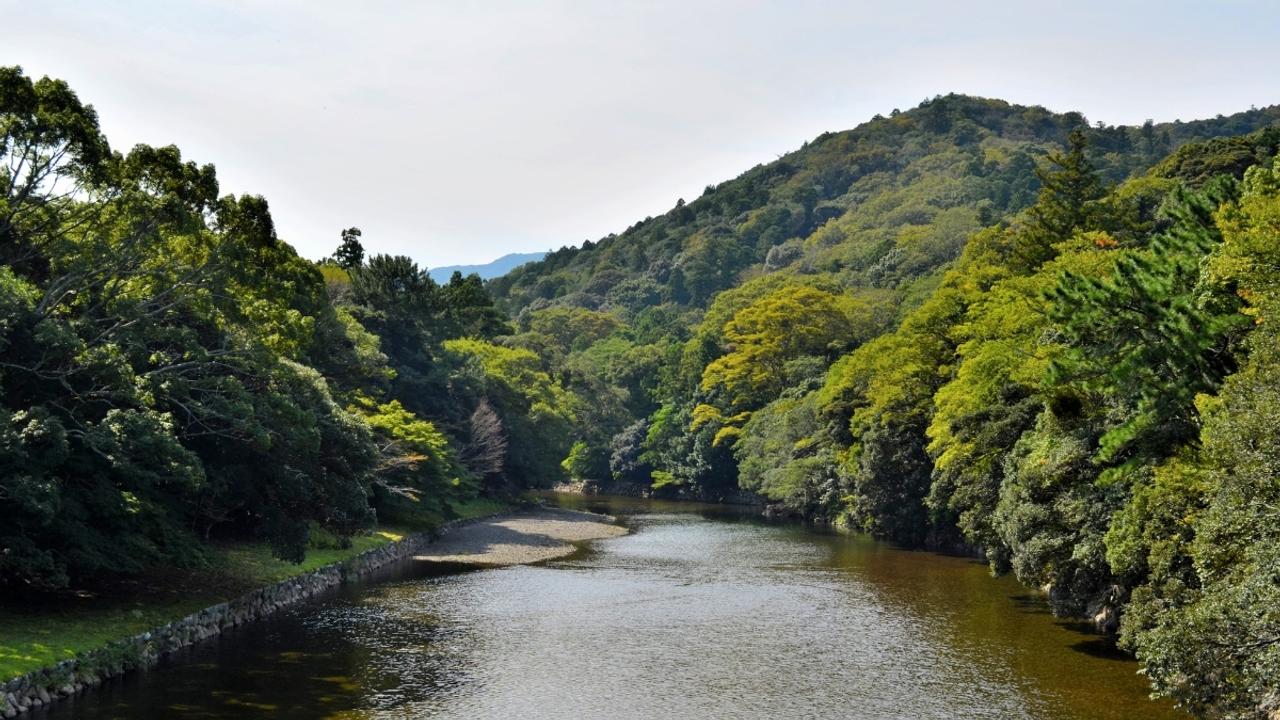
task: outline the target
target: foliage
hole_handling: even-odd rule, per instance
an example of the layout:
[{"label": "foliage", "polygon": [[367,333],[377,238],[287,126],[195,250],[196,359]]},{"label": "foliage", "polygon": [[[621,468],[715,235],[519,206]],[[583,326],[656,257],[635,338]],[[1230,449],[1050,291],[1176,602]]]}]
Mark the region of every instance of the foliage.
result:
[{"label": "foliage", "polygon": [[[1247,172],[1241,201],[1224,206],[1217,216],[1224,239],[1209,260],[1210,281],[1236,290],[1245,303],[1241,311],[1257,325],[1247,342],[1248,358],[1239,371],[1226,379],[1217,397],[1201,396],[1197,403],[1204,416],[1198,454],[1165,472],[1168,479],[1148,492],[1149,503],[1170,508],[1177,520],[1160,523],[1158,512],[1132,513],[1145,521],[1140,529],[1158,536],[1146,558],[1150,580],[1134,594],[1134,622],[1126,624],[1124,639],[1146,666],[1156,688],[1199,713],[1230,718],[1263,717],[1280,707],[1280,615],[1280,555],[1276,551],[1280,537],[1280,492],[1275,479],[1280,476],[1280,356],[1275,325],[1280,307],[1280,275],[1275,271],[1280,237],[1280,183],[1273,167],[1257,166]],[[1122,568],[1134,564],[1131,541],[1118,545],[1114,564]],[[1133,536],[1121,530],[1137,524],[1131,520],[1114,531],[1120,541]]]},{"label": "foliage", "polygon": [[410,503],[423,524],[447,517],[450,501],[474,497],[478,486],[457,462],[448,403],[417,390],[449,386],[435,362],[442,342],[452,336],[493,334],[507,329],[478,278],[456,278],[438,287],[404,259],[364,256],[356,228],[345,230],[337,264],[312,264],[277,237],[265,199],[219,195],[214,167],[184,160],[176,148],[137,147],[125,154],[113,152],[98,129],[96,114],[59,80],[30,80],[15,67],[0,70],[0,462],[0,593],[11,594],[81,589],[165,566],[200,566],[210,561],[210,541],[228,538],[262,539],[277,557],[300,563],[317,536],[343,544],[373,528],[379,514],[397,517]]},{"label": "foliage", "polygon": [[[567,386],[610,407],[608,386],[625,391],[626,418],[608,414],[611,473],[620,482],[650,481],[655,492],[720,497],[735,485],[808,517],[834,519],[902,544],[981,551],[994,569],[1048,590],[1054,609],[1121,632],[1125,645],[1147,658],[1156,688],[1215,714],[1268,706],[1266,624],[1244,614],[1267,585],[1222,586],[1221,603],[1210,604],[1197,551],[1227,477],[1206,439],[1220,411],[1212,393],[1231,386],[1244,357],[1264,357],[1254,342],[1273,293],[1269,269],[1273,227],[1263,200],[1274,180],[1253,166],[1275,155],[1279,137],[1266,110],[1204,123],[1129,128],[1087,127],[1081,118],[951,96],[846,133],[831,134],[621,234],[556,253],[491,284],[499,302],[529,318],[517,343],[548,359],[547,370],[568,367]],[[1209,626],[1182,624],[1179,608],[1206,608],[1235,643],[1230,654],[1176,644]],[[578,343],[531,329],[540,313],[564,323],[614,319]],[[640,321],[659,316],[678,329],[659,343],[639,338]],[[1250,544],[1221,564],[1270,572]],[[581,431],[574,459],[604,455],[603,444]],[[1222,681],[1250,688],[1225,705]],[[1236,674],[1219,681],[1209,668],[1214,662]],[[1251,135],[1186,143],[1227,131]],[[1277,521],[1257,518],[1259,538]],[[1236,202],[1247,170],[1246,199]]]},{"label": "foliage", "polygon": [[503,466],[506,481],[527,487],[544,487],[563,475],[560,461],[568,455],[571,443],[566,441],[575,418],[570,395],[542,369],[539,357],[529,350],[505,347],[477,339],[452,339],[442,344],[446,361],[451,364],[455,396],[482,398],[487,400],[502,419],[507,445]]}]

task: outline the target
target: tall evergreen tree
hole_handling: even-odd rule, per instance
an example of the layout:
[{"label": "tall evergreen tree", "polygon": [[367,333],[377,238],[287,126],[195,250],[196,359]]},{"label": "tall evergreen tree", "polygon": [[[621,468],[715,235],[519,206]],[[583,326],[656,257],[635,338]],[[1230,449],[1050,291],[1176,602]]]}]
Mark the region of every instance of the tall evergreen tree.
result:
[{"label": "tall evergreen tree", "polygon": [[1066,152],[1052,153],[1047,157],[1048,165],[1035,170],[1042,186],[1037,201],[1028,211],[1028,222],[1021,231],[1015,252],[1019,260],[1029,269],[1035,269],[1055,255],[1054,245],[1068,239],[1077,231],[1090,229],[1099,216],[1098,200],[1105,194],[1105,188],[1096,170],[1087,156],[1088,138],[1082,128],[1069,133]]},{"label": "tall evergreen tree", "polygon": [[1110,276],[1098,278],[1065,273],[1049,295],[1050,317],[1067,348],[1050,368],[1049,386],[1075,389],[1081,398],[1090,396],[1112,408],[1111,415],[1120,419],[1100,438],[1099,461],[1162,457],[1177,444],[1196,436],[1197,424],[1193,403],[1197,393],[1212,391],[1233,368],[1231,355],[1232,333],[1243,321],[1234,295],[1207,292],[1200,287],[1201,264],[1223,238],[1213,218],[1218,207],[1238,195],[1238,182],[1225,175],[1197,192],[1178,188],[1172,195],[1163,214],[1170,227],[1153,239],[1148,249],[1124,251]]}]

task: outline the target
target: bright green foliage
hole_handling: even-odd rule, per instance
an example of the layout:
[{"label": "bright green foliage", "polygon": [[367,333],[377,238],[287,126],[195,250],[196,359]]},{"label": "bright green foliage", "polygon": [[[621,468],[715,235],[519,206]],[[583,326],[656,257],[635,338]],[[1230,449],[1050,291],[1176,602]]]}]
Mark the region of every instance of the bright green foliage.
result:
[{"label": "bright green foliage", "polygon": [[874,318],[876,307],[854,307],[852,303],[828,292],[804,286],[790,286],[776,291],[740,310],[723,326],[723,341],[730,351],[705,366],[701,382],[701,391],[725,398],[727,408],[744,410],[758,407],[801,379],[788,373],[790,362],[806,356],[834,359],[848,345],[866,339],[879,329]]},{"label": "bright green foliage", "polygon": [[463,277],[457,272],[445,286],[435,283],[427,272],[406,256],[372,255],[364,265],[347,269],[350,279],[349,299],[343,308],[380,339],[382,352],[386,354],[394,374],[389,390],[415,413],[460,421],[455,408],[446,402],[448,379],[443,370],[437,367],[442,343],[449,338],[466,337],[490,338],[508,329],[476,276]]},{"label": "bright green foliage", "polygon": [[[1093,234],[1078,241],[1058,243],[1058,255],[1030,275],[1015,274],[1002,261],[1016,254],[975,254],[955,273],[971,279],[959,287],[966,305],[964,318],[948,331],[957,344],[954,373],[933,397],[935,407],[928,430],[934,469],[928,500],[935,522],[953,522],[968,545],[982,549],[996,571],[1007,570],[1009,550],[994,526],[995,511],[1006,470],[1005,460],[1022,434],[1031,429],[1046,401],[1042,394],[1042,381],[1052,359],[1063,350],[1059,341],[1045,331],[1049,328],[1047,290],[1055,286],[1057,276],[1068,269],[1090,277],[1103,275],[1111,266],[1109,254],[1097,252],[1097,242],[1109,236]],[[1015,244],[1010,237],[992,236],[988,247],[997,250]]]},{"label": "bright green foliage", "polygon": [[953,95],[815,141],[601,241],[560,250],[489,284],[456,274],[442,286],[408,258],[365,253],[361,232],[348,227],[333,258],[313,265],[277,237],[264,199],[219,195],[214,168],[185,161],[174,147],[112,154],[92,113],[64,84],[0,69],[0,590],[89,587],[106,576],[207,561],[211,538],[255,538],[294,561],[322,537],[339,546],[388,517],[421,526],[486,503],[475,498],[574,477],[680,497],[723,499],[744,489],[805,517],[831,519],[906,545],[982,551],[995,569],[1047,590],[1057,612],[1091,617],[1143,660],[1156,689],[1207,715],[1254,719],[1280,708],[1280,553],[1280,434],[1280,182],[1272,160],[1280,146],[1276,107],[1193,123],[1091,128],[1080,115]]},{"label": "bright green foliage", "polygon": [[848,493],[844,510],[853,524],[877,536],[912,545],[922,544],[930,534],[924,503],[930,467],[925,451],[924,429],[934,392],[943,380],[954,347],[948,337],[948,328],[954,323],[962,306],[954,289],[945,287],[905,319],[899,329],[867,343],[833,364],[817,397],[835,445],[848,444],[848,449],[837,452]]},{"label": "bright green foliage", "polygon": [[738,487],[738,474],[730,443],[716,442],[716,436],[720,429],[717,423],[704,423],[695,427],[693,423],[693,408],[686,404],[667,403],[654,413],[646,433],[643,452],[639,457],[640,461],[653,469],[653,478],[670,478],[659,487],[687,487],[699,489],[708,498],[720,497]]},{"label": "bright green foliage", "polygon": [[579,440],[573,444],[567,457],[561,462],[561,466],[570,478],[579,479],[594,478],[598,479],[606,477],[608,471],[607,458],[602,457],[599,452],[594,452],[586,442]]},{"label": "bright green foliage", "polygon": [[198,563],[202,554],[198,533],[226,523],[262,534],[282,557],[300,557],[312,523],[346,535],[368,526],[374,517],[365,498],[374,445],[363,426],[333,402],[323,378],[305,365],[326,300],[318,273],[275,237],[265,202],[257,198],[218,198],[213,168],[182,161],[176,149],[137,147],[127,156],[108,154],[91,111],[79,105],[66,86],[47,80],[31,83],[14,70],[4,70],[0,112],[5,132],[3,150],[23,172],[4,175],[6,255],[0,401],[6,425],[0,515],[6,584],[55,587],[118,572],[136,572],[158,562]]},{"label": "bright green foliage", "polygon": [[[1267,113],[1187,127],[1086,128],[1082,119],[950,97],[843,134],[828,135],[774,164],[757,168],[617,237],[558,252],[493,284],[500,299],[532,316],[557,306],[609,313],[623,323],[578,346],[529,332],[518,343],[548,357],[566,356],[573,392],[608,401],[605,385],[627,390],[626,408],[639,422],[611,420],[610,463],[614,478],[674,494],[720,498],[736,485],[805,516],[840,519],[880,537],[912,545],[980,550],[994,567],[1048,591],[1055,609],[1113,631],[1123,616],[1125,645],[1148,655],[1156,686],[1185,699],[1202,690],[1211,665],[1173,652],[1189,626],[1169,625],[1206,585],[1195,553],[1225,477],[1198,441],[1212,394],[1240,363],[1246,327],[1237,306],[1265,324],[1273,285],[1271,220],[1265,201],[1273,176],[1250,169],[1244,216],[1234,207],[1235,177],[1277,151],[1277,131],[1186,146],[1149,174],[1140,173],[1194,134],[1255,130]],[[1254,702],[1265,702],[1261,669],[1272,667],[1242,640],[1233,655],[1204,655],[1236,670]],[[688,333],[672,333],[634,377],[622,369],[646,346],[634,330],[657,316]],[[1241,610],[1254,606],[1239,598],[1212,611],[1248,629]],[[590,457],[601,444],[580,431],[578,458]],[[1229,567],[1248,562],[1242,553],[1222,562]]]},{"label": "bright green foliage", "polygon": [[444,342],[443,348],[452,370],[456,392],[468,397],[486,398],[501,417],[506,431],[508,445],[504,465],[507,481],[531,487],[547,486],[562,475],[560,463],[570,450],[569,434],[574,418],[570,395],[542,369],[539,357],[528,350],[504,347],[476,339],[455,339]]},{"label": "bright green foliage", "polygon": [[373,486],[381,520],[407,524],[438,523],[447,516],[450,501],[471,498],[476,490],[465,469],[460,465],[448,437],[437,429],[431,421],[422,419],[410,412],[396,399],[380,405],[367,397],[358,395],[353,410],[362,417],[374,432],[379,450],[378,464]]},{"label": "bright green foliage", "polygon": [[[459,278],[440,288],[429,283],[412,264],[377,256],[364,265],[354,229],[344,232],[343,264],[318,268],[277,237],[266,201],[257,197],[219,196],[215,169],[183,160],[177,149],[138,146],[126,155],[112,153],[97,127],[97,117],[62,82],[31,81],[14,68],[0,69],[0,438],[0,592],[90,587],[116,575],[142,573],[161,565],[199,565],[207,560],[209,538],[249,536],[266,540],[276,556],[300,562],[316,533],[344,542],[374,525],[379,510],[394,515],[401,500],[429,510],[422,519],[437,520],[449,514],[447,501],[474,495],[473,475],[456,464],[452,441],[419,413],[442,406],[405,391],[431,384],[448,385],[432,364],[440,342],[451,335],[496,333],[506,328],[477,278]],[[381,337],[360,322],[369,319]]]}]

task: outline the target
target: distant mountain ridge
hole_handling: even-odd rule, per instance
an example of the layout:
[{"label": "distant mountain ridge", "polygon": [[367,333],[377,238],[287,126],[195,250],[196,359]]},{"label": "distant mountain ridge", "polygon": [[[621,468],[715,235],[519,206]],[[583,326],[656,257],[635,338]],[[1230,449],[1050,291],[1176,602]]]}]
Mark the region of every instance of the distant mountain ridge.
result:
[{"label": "distant mountain ridge", "polygon": [[439,283],[446,283],[454,272],[460,272],[465,276],[474,273],[486,280],[500,277],[521,265],[542,260],[547,252],[531,252],[529,253],[510,253],[485,264],[445,266],[434,268],[428,271],[433,280]]}]

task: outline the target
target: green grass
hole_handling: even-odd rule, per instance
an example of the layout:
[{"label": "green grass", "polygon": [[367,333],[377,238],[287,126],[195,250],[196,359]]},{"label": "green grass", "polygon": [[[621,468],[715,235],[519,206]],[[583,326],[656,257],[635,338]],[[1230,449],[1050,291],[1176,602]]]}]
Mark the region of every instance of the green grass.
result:
[{"label": "green grass", "polygon": [[267,585],[335,563],[340,562],[367,551],[401,539],[407,532],[403,530],[384,529],[367,536],[353,537],[350,548],[311,548],[302,563],[296,564],[273,557],[267,544],[240,544],[220,550],[222,561],[233,574],[251,587]]},{"label": "green grass", "polygon": [[0,682],[75,656],[77,653],[101,647],[112,641],[137,634],[197,611],[226,598],[201,594],[194,594],[183,598],[143,603],[60,607],[52,610],[46,608],[37,613],[21,610],[0,609]]},{"label": "green grass", "polygon": [[[301,565],[273,558],[265,543],[241,543],[219,547],[213,551],[209,567],[198,570],[168,571],[140,579],[124,581],[103,594],[81,594],[30,607],[0,607],[0,682],[154,628],[250,591],[337,562],[400,539],[411,533],[425,528],[384,528],[372,534],[353,538],[349,549],[330,546],[311,548]],[[483,498],[450,505],[454,514],[463,519],[494,514],[510,508],[509,504]]]}]

